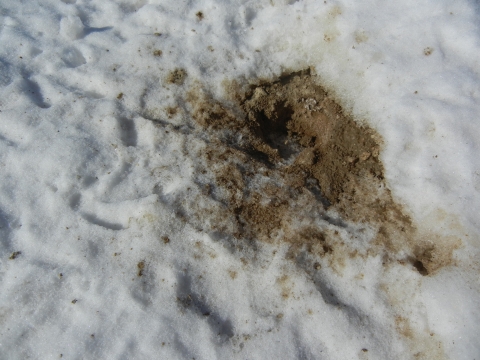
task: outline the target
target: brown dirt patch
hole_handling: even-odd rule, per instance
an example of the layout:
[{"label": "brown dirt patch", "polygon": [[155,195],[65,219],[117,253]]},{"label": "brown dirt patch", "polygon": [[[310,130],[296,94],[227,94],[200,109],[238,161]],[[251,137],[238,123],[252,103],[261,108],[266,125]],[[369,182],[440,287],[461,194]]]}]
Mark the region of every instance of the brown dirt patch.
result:
[{"label": "brown dirt patch", "polygon": [[[384,178],[384,167],[380,160],[382,141],[378,133],[367,125],[361,124],[345,113],[329,94],[318,84],[319,80],[307,70],[290,74],[271,81],[259,81],[254,85],[240,85],[234,82],[224,83],[230,99],[215,100],[199,84],[192,88],[185,99],[199,136],[205,141],[206,147],[197,153],[196,181],[203,195],[202,200],[188,205],[185,213],[198,228],[221,236],[234,238],[238,247],[249,246],[256,241],[281,241],[291,244],[290,257],[295,258],[305,251],[316,256],[326,257],[331,265],[340,269],[350,257],[383,255],[385,264],[402,262],[423,275],[433,274],[442,267],[453,264],[453,251],[459,247],[459,240],[418,230],[406,211],[394,199]],[[345,236],[338,235],[351,224],[360,225],[371,230],[370,242],[363,249],[355,249],[345,243]]]},{"label": "brown dirt patch", "polygon": [[186,71],[183,69],[175,69],[168,74],[166,81],[171,84],[182,85],[184,82],[187,75]]}]

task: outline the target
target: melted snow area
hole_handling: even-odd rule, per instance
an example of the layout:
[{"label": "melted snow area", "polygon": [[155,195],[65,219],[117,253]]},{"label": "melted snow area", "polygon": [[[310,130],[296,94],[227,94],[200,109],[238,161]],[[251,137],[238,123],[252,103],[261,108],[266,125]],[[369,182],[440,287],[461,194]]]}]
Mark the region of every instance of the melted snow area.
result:
[{"label": "melted snow area", "polygon": [[0,0],[0,359],[473,359],[480,360],[480,57],[480,8],[478,1],[272,0],[17,0]]}]

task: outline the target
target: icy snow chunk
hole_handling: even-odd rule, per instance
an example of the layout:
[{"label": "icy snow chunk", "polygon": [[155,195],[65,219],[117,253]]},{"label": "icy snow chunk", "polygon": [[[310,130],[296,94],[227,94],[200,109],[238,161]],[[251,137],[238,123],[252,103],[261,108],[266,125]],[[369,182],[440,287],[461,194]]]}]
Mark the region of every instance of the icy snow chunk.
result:
[{"label": "icy snow chunk", "polygon": [[62,59],[68,67],[73,68],[80,66],[86,63],[86,61],[84,57],[80,51],[78,49],[74,48],[70,48],[65,50],[64,50],[63,54]]},{"label": "icy snow chunk", "polygon": [[84,26],[81,20],[78,16],[70,16],[62,18],[60,25],[60,31],[61,35],[68,39],[73,40],[81,39],[84,35]]}]

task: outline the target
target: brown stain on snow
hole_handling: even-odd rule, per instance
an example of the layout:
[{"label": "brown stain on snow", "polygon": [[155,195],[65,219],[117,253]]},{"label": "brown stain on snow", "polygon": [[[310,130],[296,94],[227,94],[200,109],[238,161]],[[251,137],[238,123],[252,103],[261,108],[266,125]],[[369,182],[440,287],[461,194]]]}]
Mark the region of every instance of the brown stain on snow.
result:
[{"label": "brown stain on snow", "polygon": [[178,68],[173,70],[167,75],[166,81],[170,84],[181,85],[184,83],[187,73],[184,69]]},{"label": "brown stain on snow", "polygon": [[[274,81],[261,80],[257,84],[246,87],[234,82],[224,84],[231,100],[221,102],[215,100],[198,85],[191,89],[186,99],[191,107],[191,116],[208,137],[206,150],[198,156],[204,160],[204,166],[214,170],[215,176],[204,184],[205,193],[215,199],[214,204],[202,213],[203,217],[211,218],[212,231],[251,241],[283,241],[291,244],[289,255],[293,258],[302,250],[327,258],[332,266],[340,270],[349,257],[382,255],[387,263],[401,260],[422,275],[431,275],[443,267],[454,264],[453,251],[460,246],[460,240],[453,237],[419,231],[407,212],[394,199],[384,178],[384,167],[379,158],[382,145],[381,136],[367,125],[359,123],[343,112],[341,108],[317,82],[316,78],[307,70],[286,75]],[[349,250],[339,237],[317,223],[319,218],[334,226],[345,222],[366,224],[374,229],[376,234],[367,253]],[[340,218],[330,218],[331,209],[338,214]]]}]

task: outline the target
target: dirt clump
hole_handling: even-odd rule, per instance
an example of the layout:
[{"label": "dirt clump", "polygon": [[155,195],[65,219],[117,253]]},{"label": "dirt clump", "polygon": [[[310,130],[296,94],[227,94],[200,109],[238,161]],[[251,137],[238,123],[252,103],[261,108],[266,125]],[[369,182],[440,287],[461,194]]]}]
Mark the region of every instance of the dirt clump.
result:
[{"label": "dirt clump", "polygon": [[20,255],[22,254],[21,251],[16,251],[12,253],[9,257],[10,260],[14,260],[15,259]]},{"label": "dirt clump", "polygon": [[177,107],[167,107],[165,110],[169,119],[173,118],[179,112],[179,108]]},{"label": "dirt clump", "polygon": [[140,261],[137,265],[137,269],[138,269],[137,275],[140,277],[144,275],[145,267],[146,265],[144,261]]},{"label": "dirt clump", "polygon": [[279,157],[287,159],[294,153],[294,149],[288,143],[295,140],[301,145],[303,150],[288,171],[306,173],[317,180],[324,196],[333,204],[340,202],[342,196],[347,190],[350,181],[368,174],[379,180],[383,180],[383,166],[378,159],[379,151],[378,137],[373,130],[365,126],[360,126],[349,117],[344,115],[340,106],[335,103],[322,88],[314,83],[311,76],[295,74],[270,85],[256,88],[251,97],[244,104],[248,119],[253,125],[253,129],[261,139],[277,152]]}]

